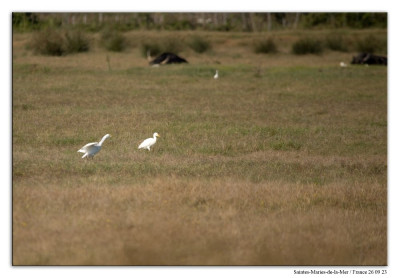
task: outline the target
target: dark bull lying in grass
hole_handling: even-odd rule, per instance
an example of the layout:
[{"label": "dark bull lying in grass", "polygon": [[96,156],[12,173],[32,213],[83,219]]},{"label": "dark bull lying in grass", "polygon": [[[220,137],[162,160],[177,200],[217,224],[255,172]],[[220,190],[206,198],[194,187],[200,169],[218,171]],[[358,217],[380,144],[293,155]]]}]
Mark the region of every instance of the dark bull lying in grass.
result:
[{"label": "dark bull lying in grass", "polygon": [[155,59],[151,60],[150,54],[149,51],[147,56],[149,61],[149,64],[154,66],[157,65],[169,64],[176,63],[189,63],[183,58],[182,58],[175,54],[166,52],[156,57]]},{"label": "dark bull lying in grass", "polygon": [[368,53],[361,53],[356,56],[353,56],[353,58],[351,64],[358,64],[377,65],[387,65],[387,57],[383,56],[380,56]]}]

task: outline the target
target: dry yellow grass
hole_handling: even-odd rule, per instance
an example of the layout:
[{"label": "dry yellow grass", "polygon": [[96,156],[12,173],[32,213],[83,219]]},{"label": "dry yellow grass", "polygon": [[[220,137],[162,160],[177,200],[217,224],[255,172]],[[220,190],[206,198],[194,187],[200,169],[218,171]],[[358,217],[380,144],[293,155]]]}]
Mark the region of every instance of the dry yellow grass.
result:
[{"label": "dry yellow grass", "polygon": [[[279,54],[266,56],[252,53],[249,46],[257,34],[201,33],[213,42],[213,52],[201,55],[185,49],[182,54],[191,63],[157,68],[148,67],[138,48],[141,38],[156,38],[159,32],[127,32],[132,47],[122,53],[108,53],[96,47],[88,53],[59,57],[34,56],[25,46],[31,34],[13,36],[13,265],[387,265],[387,106],[387,73],[385,67],[352,67],[343,69],[338,66],[340,61],[349,59],[350,53],[327,52],[321,56],[293,56],[285,50],[298,34],[277,31]],[[83,161],[77,150],[88,142],[97,141],[106,133],[112,134],[93,161]],[[156,130],[161,136],[151,152],[137,150],[137,145]],[[164,32],[165,36],[186,37],[186,32]],[[212,77],[217,67],[221,77],[215,83]],[[110,57],[112,71],[108,70],[106,55]]]},{"label": "dry yellow grass", "polygon": [[305,265],[309,264],[324,265],[375,264],[386,256],[382,243],[386,241],[386,218],[384,197],[386,190],[380,184],[329,184],[324,187],[296,184],[272,182],[256,184],[226,179],[206,180],[161,179],[157,178],[146,183],[114,186],[93,181],[84,185],[67,185],[51,183],[44,185],[20,185],[14,189],[14,264],[42,264],[179,265]]}]

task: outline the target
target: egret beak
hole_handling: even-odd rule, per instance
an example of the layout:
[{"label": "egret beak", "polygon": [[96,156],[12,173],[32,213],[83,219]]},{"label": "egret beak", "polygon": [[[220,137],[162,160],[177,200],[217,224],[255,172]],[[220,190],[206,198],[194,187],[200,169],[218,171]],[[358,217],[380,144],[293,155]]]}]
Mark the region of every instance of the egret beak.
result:
[{"label": "egret beak", "polygon": [[161,136],[157,134],[156,136],[158,137],[162,137]]}]

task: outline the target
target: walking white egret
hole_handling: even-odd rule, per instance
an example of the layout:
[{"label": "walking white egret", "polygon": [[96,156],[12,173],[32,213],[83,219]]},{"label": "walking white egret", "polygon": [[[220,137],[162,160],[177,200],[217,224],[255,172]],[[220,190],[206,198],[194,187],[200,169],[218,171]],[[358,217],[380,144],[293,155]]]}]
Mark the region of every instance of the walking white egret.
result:
[{"label": "walking white egret", "polygon": [[97,154],[101,149],[102,145],[107,138],[108,138],[112,136],[110,134],[106,134],[101,140],[100,142],[95,142],[89,143],[84,146],[79,150],[76,152],[80,152],[85,154],[81,157],[84,158],[86,157],[91,158],[89,157],[93,158],[95,154]]},{"label": "walking white egret", "polygon": [[148,138],[143,141],[139,146],[138,149],[148,149],[150,152],[150,147],[156,143],[157,137],[160,137],[158,133],[156,131],[153,135],[153,138]]}]

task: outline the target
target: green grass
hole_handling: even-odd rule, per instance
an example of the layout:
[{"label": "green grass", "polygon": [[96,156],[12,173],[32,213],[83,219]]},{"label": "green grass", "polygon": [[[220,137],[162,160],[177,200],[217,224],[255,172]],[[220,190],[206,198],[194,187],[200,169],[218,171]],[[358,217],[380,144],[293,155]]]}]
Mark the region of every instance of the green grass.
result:
[{"label": "green grass", "polygon": [[[189,60],[190,64],[149,67],[137,48],[110,54],[102,49],[63,57],[52,57],[24,54],[23,42],[28,40],[28,34],[14,36],[13,65],[13,264],[67,265],[71,264],[184,265],[386,265],[387,145],[387,67],[339,67],[338,61],[345,60],[348,54],[332,52],[316,55],[293,55],[280,44],[280,53],[270,55],[265,63],[243,43],[253,38],[250,33],[230,34],[210,32],[207,37],[213,45],[213,51],[200,54],[185,51],[181,55]],[[92,161],[83,161],[77,150],[87,143],[100,140],[107,133],[112,134]],[[151,152],[136,149],[142,140],[151,136],[156,131],[161,135]],[[127,39],[157,36],[154,32],[137,33],[126,33]],[[282,33],[283,44],[296,40],[297,35]],[[220,78],[214,81],[215,68],[219,70]],[[109,54],[112,71],[108,69],[106,58]]]}]

